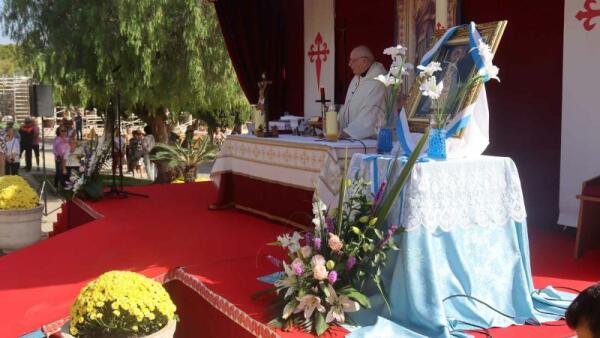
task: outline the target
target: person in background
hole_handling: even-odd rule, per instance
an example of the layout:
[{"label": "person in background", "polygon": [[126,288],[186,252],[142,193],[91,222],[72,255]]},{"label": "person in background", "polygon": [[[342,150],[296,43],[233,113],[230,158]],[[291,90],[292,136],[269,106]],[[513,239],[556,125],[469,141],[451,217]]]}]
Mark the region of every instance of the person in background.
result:
[{"label": "person in background", "polygon": [[76,134],[77,140],[82,140],[83,138],[83,119],[79,110],[74,118]]},{"label": "person in background", "polygon": [[122,171],[122,164],[127,144],[125,138],[122,133],[119,138],[116,128],[113,132],[113,139],[112,160],[112,164],[113,170],[118,173]]},{"label": "person in background", "polygon": [[567,324],[571,329],[576,330],[577,336],[579,338],[596,338],[600,337],[600,283],[599,283],[587,288],[576,297],[568,308],[565,315]]},{"label": "person in background", "polygon": [[13,127],[7,127],[6,130],[5,141],[6,145],[5,166],[5,175],[18,175],[19,166],[20,164],[20,144],[19,140],[15,136],[15,131]]},{"label": "person in background", "polygon": [[65,117],[63,117],[59,123],[58,121],[58,125],[56,129],[56,136],[58,137],[60,133],[60,128],[63,127],[67,127],[67,125],[68,119]]},{"label": "person in background", "polygon": [[145,134],[142,139],[143,155],[144,166],[146,171],[147,179],[154,181],[156,177],[155,176],[155,165],[150,159],[150,154],[155,145],[155,140],[150,126],[148,124],[144,129]]},{"label": "person in background", "polygon": [[32,147],[35,159],[36,165],[36,170],[39,171],[40,169],[39,163],[40,155],[39,150],[40,152],[40,144],[42,140],[39,125],[38,127],[37,120],[33,118],[33,142]]},{"label": "person in background", "polygon": [[20,156],[25,152],[25,162],[26,160],[25,170],[30,173],[32,166],[32,155],[34,136],[33,124],[33,120],[31,117],[27,117],[24,121],[24,123],[21,127],[19,131],[21,136],[20,141]]},{"label": "person in background", "polygon": [[69,138],[74,137],[75,137],[75,130],[73,120],[66,120],[65,124],[67,128],[67,135]]},{"label": "person in background", "polygon": [[193,146],[193,142],[194,134],[195,129],[193,124],[187,126],[185,133],[185,137],[183,142],[182,142],[181,146],[185,148],[190,148]]},{"label": "person in background", "polygon": [[7,150],[5,140],[5,134],[6,136],[5,130],[1,129],[0,129],[0,176],[2,176],[5,174],[5,170],[6,154]]},{"label": "person in background", "polygon": [[132,133],[132,137],[129,142],[128,152],[127,154],[128,168],[132,171],[134,178],[137,171],[142,178],[141,165],[143,155],[142,134],[139,130],[134,130]]},{"label": "person in background", "polygon": [[62,183],[66,185],[66,181],[72,176],[73,172],[78,173],[81,165],[81,158],[85,155],[83,147],[81,147],[75,137],[70,137],[68,143],[69,141],[69,146],[63,157],[61,164],[61,168],[64,182]]},{"label": "person in background", "polygon": [[54,183],[56,187],[64,183],[64,179],[62,167],[64,158],[70,147],[69,143],[69,139],[67,135],[68,131],[65,126],[60,126],[57,131],[59,135],[55,139],[53,143],[53,151],[55,158],[55,174]]}]

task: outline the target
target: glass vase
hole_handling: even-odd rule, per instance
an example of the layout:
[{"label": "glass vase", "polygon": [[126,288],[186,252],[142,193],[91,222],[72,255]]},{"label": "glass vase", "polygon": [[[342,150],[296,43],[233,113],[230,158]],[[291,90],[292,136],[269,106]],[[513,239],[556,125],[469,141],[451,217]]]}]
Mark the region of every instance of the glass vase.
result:
[{"label": "glass vase", "polygon": [[428,151],[427,153],[428,157],[434,160],[446,160],[447,156],[446,155],[446,130],[442,128],[432,128],[430,131],[428,143]]},{"label": "glass vase", "polygon": [[379,131],[377,141],[377,153],[380,154],[390,154],[393,148],[392,131],[392,129],[388,127],[382,127]]}]

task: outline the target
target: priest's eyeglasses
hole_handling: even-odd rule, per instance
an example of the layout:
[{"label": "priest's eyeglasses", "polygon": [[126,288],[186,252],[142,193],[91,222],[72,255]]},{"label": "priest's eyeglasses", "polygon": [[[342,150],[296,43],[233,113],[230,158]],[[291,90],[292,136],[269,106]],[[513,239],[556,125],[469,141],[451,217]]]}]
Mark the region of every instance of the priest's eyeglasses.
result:
[{"label": "priest's eyeglasses", "polygon": [[354,63],[363,58],[368,59],[367,56],[361,56],[354,58],[350,58],[349,61],[349,65],[353,64]]}]

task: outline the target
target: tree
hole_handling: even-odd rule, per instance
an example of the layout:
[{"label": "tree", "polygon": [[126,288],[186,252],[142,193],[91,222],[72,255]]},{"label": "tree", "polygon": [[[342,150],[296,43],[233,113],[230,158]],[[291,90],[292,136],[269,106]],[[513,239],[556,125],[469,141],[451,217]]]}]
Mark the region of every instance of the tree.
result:
[{"label": "tree", "polygon": [[[120,92],[122,107],[136,114],[152,127],[157,142],[167,142],[166,111],[188,111],[231,112],[235,109],[248,112],[248,104],[239,87],[220,32],[214,8],[197,0],[113,0],[91,1],[53,0],[5,0],[3,19],[6,33],[18,44],[27,63],[32,67],[35,79],[54,84],[59,92],[64,104],[84,104],[91,100],[100,106],[106,106],[116,92]],[[159,166],[159,180],[165,179],[166,166]]]},{"label": "tree", "polygon": [[20,67],[18,63],[18,53],[15,45],[10,44],[6,45],[0,45],[0,75],[5,75],[9,76],[16,75],[22,75],[23,71]]}]

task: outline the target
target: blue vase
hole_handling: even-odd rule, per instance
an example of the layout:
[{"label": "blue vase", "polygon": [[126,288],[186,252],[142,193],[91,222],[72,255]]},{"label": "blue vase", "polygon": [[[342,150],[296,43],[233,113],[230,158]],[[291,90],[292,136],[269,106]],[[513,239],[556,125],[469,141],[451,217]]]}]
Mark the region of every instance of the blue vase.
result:
[{"label": "blue vase", "polygon": [[379,131],[377,141],[377,153],[380,154],[390,154],[393,148],[392,133],[392,129],[387,127],[382,127]]},{"label": "blue vase", "polygon": [[447,156],[446,155],[446,129],[432,128],[429,135],[428,150],[427,154],[429,158],[436,160],[446,160]]}]

